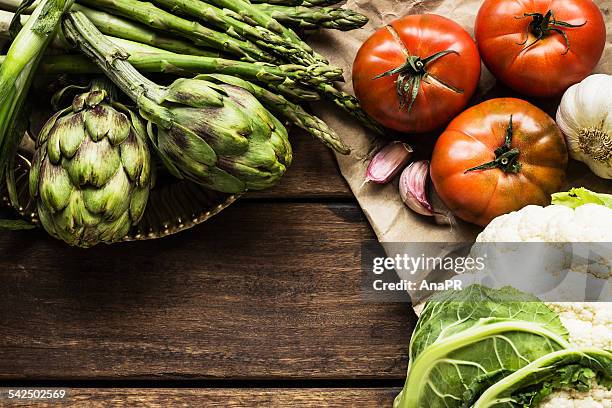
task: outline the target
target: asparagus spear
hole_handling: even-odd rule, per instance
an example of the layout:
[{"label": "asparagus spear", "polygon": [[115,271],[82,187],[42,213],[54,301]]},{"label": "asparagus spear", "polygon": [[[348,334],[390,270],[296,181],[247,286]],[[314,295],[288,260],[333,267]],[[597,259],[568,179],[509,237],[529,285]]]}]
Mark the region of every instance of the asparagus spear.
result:
[{"label": "asparagus spear", "polygon": [[318,62],[325,63],[329,63],[324,57],[314,52],[306,43],[301,40],[297,34],[290,29],[285,27],[269,15],[256,7],[247,0],[200,0],[200,1],[233,11],[235,16],[238,16],[246,22],[255,25],[259,25],[280,35],[295,46],[312,55]]},{"label": "asparagus spear", "polygon": [[[251,3],[256,4],[272,4],[288,6],[296,6],[301,5],[303,4],[303,0],[251,0]],[[0,0],[1,4],[2,0]]]},{"label": "asparagus spear", "polygon": [[275,94],[257,85],[236,77],[225,75],[214,74],[210,75],[200,75],[205,79],[229,84],[241,87],[245,89],[255,96],[264,106],[277,115],[305,130],[330,148],[342,154],[349,154],[350,150],[327,124],[317,117],[310,114],[301,107],[289,101],[283,97]]},{"label": "asparagus spear", "polygon": [[381,135],[384,134],[384,130],[382,126],[369,117],[363,110],[355,97],[345,92],[339,90],[328,84],[320,84],[315,87],[322,96],[361,122],[366,127]]},{"label": "asparagus spear", "polygon": [[272,62],[276,59],[262,50],[256,45],[249,41],[235,39],[226,34],[215,31],[204,26],[200,23],[181,18],[156,7],[151,3],[134,0],[79,0],[79,2],[148,25],[156,29],[167,31],[190,40],[196,45],[214,48],[251,61],[261,61]]},{"label": "asparagus spear", "polygon": [[149,45],[177,53],[213,57],[219,57],[223,55],[219,51],[198,47],[187,41],[165,35],[160,32],[151,29],[144,25],[107,13],[76,4],[70,10],[80,11],[84,13],[96,26],[102,33],[110,36],[122,38]]},{"label": "asparagus spear", "polygon": [[305,7],[328,6],[334,5],[339,3],[344,0],[251,0],[251,3],[258,4],[271,4],[287,6],[298,6],[300,5]]},{"label": "asparagus spear", "polygon": [[[130,54],[128,61],[140,71],[178,74],[211,73],[219,73],[238,76],[249,80],[282,85],[288,79],[297,82],[317,85],[328,81],[324,73],[310,72],[308,68],[295,65],[282,65],[278,66],[217,58],[179,54],[144,46],[124,40],[108,37],[107,38]],[[42,67],[43,71],[48,74],[56,74],[60,73],[75,74],[98,73],[99,69],[87,59],[77,55],[50,55],[44,59]]]},{"label": "asparagus spear", "polygon": [[343,1],[344,0],[303,0],[302,5],[307,7],[320,6],[329,6],[337,4]]},{"label": "asparagus spear", "polygon": [[297,47],[283,39],[280,35],[260,26],[253,26],[233,17],[232,14],[199,0],[152,0],[152,2],[158,6],[187,15],[191,16],[218,29],[222,30],[230,36],[243,40],[250,40],[263,49],[268,49],[276,55],[289,61],[303,65],[310,65],[317,62],[312,55]]},{"label": "asparagus spear", "polygon": [[368,21],[367,17],[352,10],[339,8],[337,9],[326,7],[312,7],[296,6],[292,7],[269,4],[258,4],[256,7],[268,13],[279,22],[298,28],[306,30],[323,28],[347,31],[359,28],[365,25]]},{"label": "asparagus spear", "polygon": [[[177,53],[215,57],[221,57],[223,54],[216,50],[207,49],[193,45],[193,43],[174,37],[167,36],[158,31],[153,30],[146,26],[102,11],[92,9],[75,3],[71,8],[71,10],[81,11],[92,21],[101,32],[107,35],[134,41]],[[0,10],[7,10],[4,14],[15,11],[20,7],[21,0],[0,0]],[[8,32],[8,27],[13,14],[9,14],[11,17],[7,19],[5,16],[0,16],[0,31],[4,32]]]},{"label": "asparagus spear", "polygon": [[279,94],[282,94],[294,100],[301,101],[319,101],[321,98],[318,92],[305,87],[301,86],[294,81],[290,79],[286,79],[283,83],[279,84],[275,83],[271,83],[265,84],[266,88],[267,88]]}]

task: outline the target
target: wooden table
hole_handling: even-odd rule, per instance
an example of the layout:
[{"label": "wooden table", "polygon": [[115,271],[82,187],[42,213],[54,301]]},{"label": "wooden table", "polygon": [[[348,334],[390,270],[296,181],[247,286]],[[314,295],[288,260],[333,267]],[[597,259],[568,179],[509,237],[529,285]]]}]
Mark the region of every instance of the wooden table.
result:
[{"label": "wooden table", "polygon": [[67,406],[332,407],[390,407],[405,378],[409,337],[416,319],[408,304],[367,304],[362,300],[360,285],[360,243],[375,236],[337,169],[332,153],[305,135],[294,136],[295,163],[281,184],[270,191],[249,196],[195,229],[161,240],[99,247],[88,250],[69,248],[39,232],[0,233],[0,378],[5,386],[63,386],[72,388]]}]

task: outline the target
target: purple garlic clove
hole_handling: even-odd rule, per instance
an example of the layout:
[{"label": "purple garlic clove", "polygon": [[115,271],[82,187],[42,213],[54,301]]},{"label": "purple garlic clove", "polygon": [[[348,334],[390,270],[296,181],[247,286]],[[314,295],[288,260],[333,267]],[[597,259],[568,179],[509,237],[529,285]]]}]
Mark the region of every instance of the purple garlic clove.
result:
[{"label": "purple garlic clove", "polygon": [[400,195],[404,203],[412,210],[419,214],[427,216],[434,216],[435,212],[433,207],[430,202],[428,194],[429,166],[429,161],[425,160],[411,163],[402,173],[400,177],[399,186]]},{"label": "purple garlic clove", "polygon": [[372,159],[367,169],[366,176],[366,182],[371,181],[378,184],[385,184],[392,180],[395,175],[406,165],[412,156],[413,150],[411,146],[405,143],[396,141],[391,143],[380,150]]}]

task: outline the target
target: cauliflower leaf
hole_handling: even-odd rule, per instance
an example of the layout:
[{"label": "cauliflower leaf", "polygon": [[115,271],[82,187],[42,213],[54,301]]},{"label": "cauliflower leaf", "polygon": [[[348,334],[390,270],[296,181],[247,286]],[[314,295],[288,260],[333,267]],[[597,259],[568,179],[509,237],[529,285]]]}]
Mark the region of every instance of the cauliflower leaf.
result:
[{"label": "cauliflower leaf", "polygon": [[586,204],[596,204],[605,206],[612,209],[612,195],[608,194],[598,193],[593,192],[585,188],[574,188],[567,192],[556,193],[552,195],[552,204],[557,205],[561,205],[569,207],[573,209]]},{"label": "cauliflower leaf", "polygon": [[472,285],[464,290],[443,292],[433,296],[426,305],[413,334],[409,348],[410,363],[404,388],[394,401],[394,408],[436,408],[469,407],[482,392],[494,383],[545,355],[569,347],[567,331],[556,314],[535,297],[512,288],[492,289],[477,285]]}]

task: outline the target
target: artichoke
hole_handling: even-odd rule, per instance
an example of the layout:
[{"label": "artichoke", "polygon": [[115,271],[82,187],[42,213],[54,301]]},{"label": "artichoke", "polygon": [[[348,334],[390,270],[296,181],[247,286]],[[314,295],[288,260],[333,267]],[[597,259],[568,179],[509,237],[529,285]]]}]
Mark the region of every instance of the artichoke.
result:
[{"label": "artichoke", "polygon": [[82,12],[75,11],[68,13],[63,25],[65,37],[98,64],[100,69],[128,96],[136,103],[141,115],[148,120],[148,134],[163,161],[174,176],[190,180],[210,189],[226,193],[240,193],[250,190],[261,190],[275,185],[285,172],[291,161],[291,150],[286,129],[275,117],[264,108],[254,96],[244,89],[226,84],[216,84],[201,77],[177,80],[169,86],[161,86],[144,77],[127,61],[129,54],[103,36]]},{"label": "artichoke", "polygon": [[149,120],[149,135],[172,174],[180,178],[185,178],[217,191],[228,193],[240,193],[249,190],[261,190],[275,185],[284,174],[293,156],[285,127],[270,113],[265,109],[253,95],[246,90],[232,85],[216,84],[197,77],[192,79],[179,79],[163,90],[152,108],[140,105],[142,116]]},{"label": "artichoke", "polygon": [[45,125],[39,135],[30,175],[30,194],[36,201],[37,211],[42,225],[49,234],[73,246],[90,247],[101,242],[110,243],[121,240],[142,217],[153,182],[151,157],[146,141],[146,130],[139,118],[122,105],[112,101],[110,95],[112,88],[104,81],[94,81],[89,91],[75,97],[71,106],[56,113]]}]

